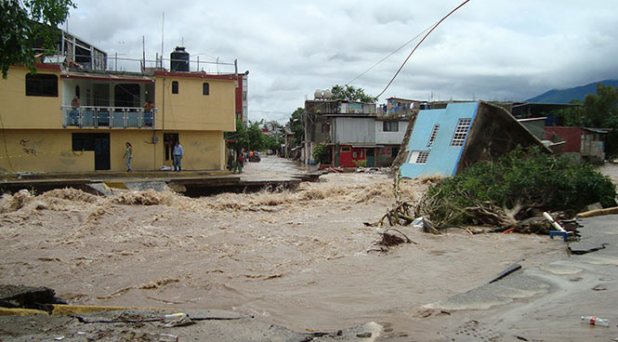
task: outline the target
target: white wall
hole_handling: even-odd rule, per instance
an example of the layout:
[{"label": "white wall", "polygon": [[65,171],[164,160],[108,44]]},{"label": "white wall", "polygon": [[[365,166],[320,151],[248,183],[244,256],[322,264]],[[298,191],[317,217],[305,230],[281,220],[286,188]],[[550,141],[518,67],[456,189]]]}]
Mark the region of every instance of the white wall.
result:
[{"label": "white wall", "polygon": [[404,120],[400,120],[398,126],[398,132],[383,132],[383,120],[375,120],[375,134],[376,144],[401,144],[403,140],[407,128],[408,122],[407,118]]}]

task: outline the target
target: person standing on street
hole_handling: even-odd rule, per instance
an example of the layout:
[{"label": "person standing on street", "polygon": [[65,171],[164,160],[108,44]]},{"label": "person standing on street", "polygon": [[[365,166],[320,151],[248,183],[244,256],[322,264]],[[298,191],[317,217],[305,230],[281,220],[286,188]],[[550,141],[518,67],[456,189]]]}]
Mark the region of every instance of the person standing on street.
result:
[{"label": "person standing on street", "polygon": [[127,168],[127,172],[131,172],[132,170],[132,165],[131,167],[132,159],[132,146],[130,142],[126,142],[126,147],[125,152],[123,157],[126,161]]},{"label": "person standing on street", "polygon": [[176,142],[173,149],[173,161],[174,171],[181,171],[181,161],[184,154],[184,151],[182,146],[179,141],[176,141]]},{"label": "person standing on street", "polygon": [[234,169],[233,173],[242,173],[242,171],[244,164],[244,149],[239,150],[241,151],[237,151],[237,158]]}]

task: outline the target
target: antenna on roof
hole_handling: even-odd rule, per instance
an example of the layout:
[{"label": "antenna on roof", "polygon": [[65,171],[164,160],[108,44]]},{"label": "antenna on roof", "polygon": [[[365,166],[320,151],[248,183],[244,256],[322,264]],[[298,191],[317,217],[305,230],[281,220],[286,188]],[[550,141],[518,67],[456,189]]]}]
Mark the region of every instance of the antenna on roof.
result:
[{"label": "antenna on roof", "polygon": [[165,12],[162,12],[162,20],[161,45],[161,54],[160,67],[163,68],[163,64],[164,48],[164,26],[165,16]]},{"label": "antenna on roof", "polygon": [[145,52],[145,37],[143,34],[142,39],[142,45],[143,49],[142,54],[142,71],[143,73],[146,67]]}]

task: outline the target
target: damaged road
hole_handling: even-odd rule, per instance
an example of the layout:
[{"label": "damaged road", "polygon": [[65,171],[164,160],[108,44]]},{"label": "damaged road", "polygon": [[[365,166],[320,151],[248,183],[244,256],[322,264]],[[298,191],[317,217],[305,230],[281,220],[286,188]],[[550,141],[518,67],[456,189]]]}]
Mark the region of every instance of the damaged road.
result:
[{"label": "damaged road", "polygon": [[[569,242],[569,249],[587,253],[583,255],[566,254],[561,259],[535,267],[521,268],[499,280],[424,306],[421,310],[443,311],[450,312],[449,316],[435,316],[427,319],[442,323],[446,330],[440,333],[448,341],[556,341],[561,340],[584,341],[607,341],[618,336],[618,317],[615,310],[618,305],[618,231],[616,227],[618,215],[582,219],[582,242]],[[581,322],[581,316],[594,316],[610,319],[610,328],[592,326]]]}]

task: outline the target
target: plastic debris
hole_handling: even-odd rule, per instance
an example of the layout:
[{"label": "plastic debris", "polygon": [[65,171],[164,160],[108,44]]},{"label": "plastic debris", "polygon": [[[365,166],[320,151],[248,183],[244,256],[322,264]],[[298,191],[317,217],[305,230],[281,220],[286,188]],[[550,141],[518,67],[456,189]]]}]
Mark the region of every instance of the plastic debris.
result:
[{"label": "plastic debris", "polygon": [[170,327],[185,326],[190,325],[195,323],[196,322],[192,321],[186,313],[175,313],[171,314],[167,314],[163,316],[163,326],[166,327]]},{"label": "plastic debris", "polygon": [[178,336],[170,334],[160,334],[159,337],[159,341],[162,342],[177,342],[178,340]]},{"label": "plastic debris", "polygon": [[594,316],[581,316],[581,321],[586,322],[591,325],[596,326],[600,326],[609,327],[609,320],[607,319],[601,318]]}]

